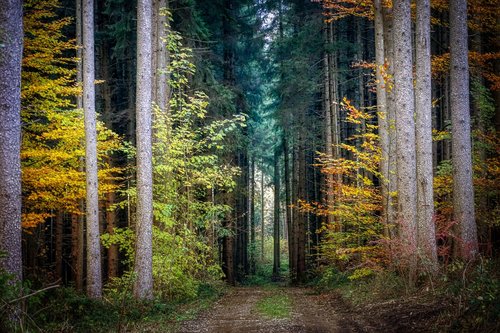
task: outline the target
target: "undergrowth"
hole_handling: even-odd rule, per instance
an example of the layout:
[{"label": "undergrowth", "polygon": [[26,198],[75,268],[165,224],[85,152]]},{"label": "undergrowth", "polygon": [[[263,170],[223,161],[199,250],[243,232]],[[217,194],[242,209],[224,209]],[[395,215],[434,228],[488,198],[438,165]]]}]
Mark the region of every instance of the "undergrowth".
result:
[{"label": "undergrowth", "polygon": [[56,288],[39,293],[26,299],[23,305],[23,324],[13,328],[0,327],[0,332],[127,332],[159,331],[164,332],[174,332],[182,321],[194,318],[200,311],[206,309],[225,292],[224,284],[201,284],[198,288],[197,297],[176,301],[166,301],[158,298],[148,302],[136,301],[129,290],[107,289],[102,300],[93,300],[77,292],[72,288]]},{"label": "undergrowth", "polygon": [[379,307],[382,314],[387,304],[400,304],[403,309],[416,305],[425,305],[435,309],[439,309],[439,326],[433,326],[431,331],[458,332],[500,332],[500,259],[495,260],[480,260],[475,263],[467,263],[456,261],[444,268],[435,277],[423,276],[419,279],[419,284],[413,288],[408,288],[406,279],[395,272],[387,271],[380,271],[368,277],[354,280],[350,280],[347,274],[332,267],[323,268],[313,281],[317,292],[332,292],[340,294],[342,298],[358,309],[365,309],[368,305],[371,309]]}]

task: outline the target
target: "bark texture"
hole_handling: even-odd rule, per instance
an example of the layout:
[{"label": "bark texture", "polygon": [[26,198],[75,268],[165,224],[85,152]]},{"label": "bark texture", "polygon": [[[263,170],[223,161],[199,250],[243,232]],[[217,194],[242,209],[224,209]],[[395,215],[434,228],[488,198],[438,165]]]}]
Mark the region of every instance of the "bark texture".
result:
[{"label": "bark texture", "polygon": [[416,184],[415,130],[414,111],[414,97],[412,63],[411,22],[410,0],[394,0],[394,39],[399,42],[395,44],[394,55],[395,103],[397,110],[396,122],[397,140],[397,174],[399,234],[402,247],[402,255],[409,270],[410,283],[414,282],[416,267],[416,243],[417,239],[416,206],[417,189]]},{"label": "bark texture", "polygon": [[419,255],[424,268],[428,268],[434,272],[437,268],[437,256],[434,221],[433,179],[432,106],[431,66],[430,15],[430,0],[417,0],[416,39],[416,80],[415,95],[416,129],[417,186],[417,214],[418,240]]},{"label": "bark texture", "polygon": [[152,88],[153,81],[152,64],[152,21],[152,0],[139,0],[137,8],[137,81],[136,104],[136,130],[137,152],[137,218],[136,233],[137,237],[134,270],[136,277],[134,288],[134,296],[139,299],[151,299],[153,295],[152,254],[153,197],[152,188]]},{"label": "bark texture", "polygon": [[374,0],[374,19],[375,41],[376,75],[377,117],[379,129],[380,142],[382,154],[380,165],[380,172],[382,176],[381,183],[382,207],[382,221],[385,227],[385,235],[389,236],[388,224],[390,220],[389,216],[391,209],[391,201],[389,189],[390,170],[389,165],[390,139],[389,134],[389,127],[387,107],[387,98],[386,91],[387,87],[382,70],[384,68],[385,60],[384,31],[384,20],[381,0]]},{"label": "bark texture", "polygon": [[273,271],[273,277],[279,277],[280,273],[280,181],[279,160],[280,152],[278,148],[276,148],[274,154],[274,219],[273,236],[274,240]]},{"label": "bark texture", "polygon": [[460,255],[465,259],[472,259],[478,255],[478,245],[474,206],[474,192],[472,178],[471,129],[470,120],[469,95],[468,37],[467,24],[467,0],[456,0],[450,2],[450,106],[452,125],[452,152],[453,174],[453,196],[454,218],[458,225],[460,237]]},{"label": "bark texture", "polygon": [[83,23],[82,29],[83,35],[83,51],[82,55],[83,69],[83,101],[85,129],[85,155],[86,189],[87,257],[87,295],[92,298],[100,298],[102,294],[101,255],[99,225],[98,177],[97,158],[97,142],[96,125],[95,96],[94,33],[94,4],[93,0],[83,0],[82,4],[83,12]]},{"label": "bark texture", "polygon": [[6,0],[1,2],[0,11],[0,43],[4,45],[0,50],[0,72],[2,76],[0,80],[0,251],[5,252],[5,257],[0,260],[0,266],[13,276],[16,282],[22,280],[21,226],[21,168],[20,164],[21,124],[20,114],[21,106],[21,68],[23,48],[22,0]]}]

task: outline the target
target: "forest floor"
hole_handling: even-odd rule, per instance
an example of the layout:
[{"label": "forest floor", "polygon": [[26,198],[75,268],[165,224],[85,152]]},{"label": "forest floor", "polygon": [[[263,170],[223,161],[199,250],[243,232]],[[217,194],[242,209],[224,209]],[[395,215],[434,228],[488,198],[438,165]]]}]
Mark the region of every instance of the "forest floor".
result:
[{"label": "forest floor", "polygon": [[427,332],[436,331],[436,325],[439,321],[441,313],[447,306],[441,302],[421,303],[422,300],[400,300],[355,307],[347,303],[340,294],[333,292],[319,294],[310,288],[281,287],[277,286],[234,287],[210,308],[200,313],[197,318],[184,322],[179,329],[178,333],[212,332],[216,333],[247,332],[287,332],[291,333],[306,332],[316,333],[341,332]]}]

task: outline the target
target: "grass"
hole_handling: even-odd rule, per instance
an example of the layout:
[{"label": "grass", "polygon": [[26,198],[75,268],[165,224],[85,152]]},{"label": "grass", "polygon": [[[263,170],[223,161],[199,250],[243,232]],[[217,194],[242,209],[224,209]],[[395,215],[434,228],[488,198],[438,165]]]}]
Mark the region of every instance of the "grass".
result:
[{"label": "grass", "polygon": [[264,298],[257,302],[256,306],[256,310],[263,316],[268,318],[277,319],[285,319],[290,317],[291,303],[288,295],[284,294],[274,294],[274,295]]}]

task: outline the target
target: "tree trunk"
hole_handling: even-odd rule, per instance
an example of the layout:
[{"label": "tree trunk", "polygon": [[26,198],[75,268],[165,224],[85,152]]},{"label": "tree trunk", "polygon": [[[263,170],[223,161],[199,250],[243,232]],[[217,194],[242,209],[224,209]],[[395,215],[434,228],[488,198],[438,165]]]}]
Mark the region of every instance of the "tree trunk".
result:
[{"label": "tree trunk", "polygon": [[73,271],[75,286],[77,291],[83,291],[84,264],[84,227],[84,222],[80,215],[72,214],[71,217],[71,231],[72,243],[71,252]]},{"label": "tree trunk", "polygon": [[[324,105],[325,127],[325,154],[328,159],[333,159],[332,132],[332,102],[331,97],[330,64],[329,62],[330,56],[325,52],[323,59],[324,71]],[[332,173],[328,173],[325,178],[326,186],[326,197],[327,221],[329,225],[333,225],[335,220],[333,215],[334,203],[334,176]],[[329,44],[328,32],[329,30],[327,25],[324,30],[325,40],[325,44]]]},{"label": "tree trunk", "polygon": [[384,30],[384,22],[382,4],[381,0],[374,0],[374,12],[375,16],[374,20],[375,38],[376,76],[377,116],[381,150],[380,172],[382,177],[380,178],[382,202],[382,222],[384,226],[384,235],[389,238],[389,216],[391,201],[389,190],[389,130],[386,93],[388,84],[385,80],[382,70],[383,70],[385,63]]},{"label": "tree trunk", "polygon": [[[297,214],[296,235],[296,252],[297,250],[296,259],[296,282],[300,284],[305,282],[306,260],[306,213],[302,212],[298,210]],[[306,200],[306,168],[304,140],[303,135],[300,133],[298,139],[300,143],[298,148],[297,159],[297,164],[298,168],[297,172],[298,176],[297,189],[297,200]]]},{"label": "tree trunk", "polygon": [[101,298],[102,294],[101,260],[99,226],[99,214],[97,164],[97,142],[96,123],[95,100],[95,88],[94,43],[94,4],[92,0],[83,0],[83,54],[82,58],[83,66],[83,102],[85,121],[85,159],[86,181],[86,211],[87,233],[87,295],[92,298]]},{"label": "tree trunk", "polygon": [[[388,148],[387,146],[388,163],[387,167],[389,177],[387,183],[387,223],[387,231],[390,238],[393,238],[395,233],[396,211],[394,198],[392,194],[397,190],[397,161],[396,154],[397,148],[396,141],[396,110],[394,98],[394,89],[391,87],[395,81],[391,80],[386,84],[386,103],[388,134]],[[383,7],[384,39],[384,53],[388,63],[387,70],[389,76],[394,78],[394,47],[393,24],[393,20],[392,9]]]},{"label": "tree trunk", "polygon": [[155,0],[155,11],[157,14],[156,21],[154,21],[156,32],[154,55],[155,63],[154,71],[155,79],[155,84],[154,99],[161,111],[169,112],[170,87],[168,83],[169,77],[168,67],[170,62],[170,55],[167,46],[166,38],[167,38],[169,31],[169,24],[166,10],[169,10],[169,2],[166,0]]},{"label": "tree trunk", "polygon": [[256,232],[255,227],[256,229],[255,220],[255,157],[252,156],[251,162],[250,183],[250,189],[249,193],[250,199],[250,215],[249,213],[250,219],[250,273],[255,275],[256,269],[255,257],[256,245]]},{"label": "tree trunk", "polygon": [[437,268],[437,255],[434,220],[433,178],[432,109],[431,62],[430,37],[430,0],[417,0],[416,35],[416,75],[415,98],[416,126],[416,150],[417,172],[417,227],[418,233],[417,240],[422,268],[434,273]]},{"label": "tree trunk", "polygon": [[293,218],[293,214],[291,206],[290,173],[289,150],[288,141],[286,138],[286,129],[284,129],[283,133],[283,143],[284,165],[284,176],[285,188],[286,222],[288,241],[289,263],[289,269],[292,273],[293,263],[292,261],[293,257],[294,242],[293,233],[293,228],[292,224]]},{"label": "tree trunk", "polygon": [[[116,227],[116,214],[115,207],[113,207],[115,203],[115,193],[110,191],[106,195],[106,214],[107,230],[106,230],[108,234],[113,234]],[[108,263],[107,269],[108,279],[118,277],[119,252],[118,245],[114,244],[110,245],[107,251]]]},{"label": "tree trunk", "polygon": [[280,183],[279,160],[280,152],[278,148],[275,148],[274,155],[274,215],[273,238],[274,242],[273,271],[273,278],[279,278],[280,272]]},{"label": "tree trunk", "polygon": [[[71,216],[72,243],[71,252],[73,271],[75,284],[77,291],[83,291],[84,265],[84,220],[83,215],[73,213]],[[81,0],[76,0],[76,25],[77,61],[76,81],[78,86],[82,87],[83,75],[82,50],[83,39],[82,32],[82,4]],[[76,97],[78,109],[83,109],[83,97],[81,93]],[[81,198],[79,201],[79,208],[82,213],[84,209],[84,203]],[[80,157],[79,164],[79,172],[83,171],[83,161]]]},{"label": "tree trunk", "polygon": [[261,259],[262,263],[264,260],[264,252],[265,232],[265,200],[264,196],[265,192],[264,179],[264,165],[262,165],[261,174]]},{"label": "tree trunk", "polygon": [[21,104],[20,98],[21,86],[21,69],[23,49],[23,31],[22,0],[7,0],[2,2],[0,9],[0,40],[3,45],[0,52],[0,72],[2,76],[0,83],[0,209],[0,251],[5,252],[5,257],[0,258],[0,267],[13,276],[13,282],[20,282],[22,278],[21,212],[21,170],[20,159],[21,137],[21,120],[20,116]]},{"label": "tree trunk", "polygon": [[452,152],[453,174],[453,195],[454,219],[457,223],[460,239],[460,255],[463,259],[470,260],[475,258],[478,254],[478,245],[474,206],[474,191],[472,179],[473,174],[472,167],[471,138],[469,100],[469,77],[468,54],[467,7],[466,0],[450,1],[450,96],[452,128]]},{"label": "tree trunk", "polygon": [[394,51],[395,105],[399,106],[396,120],[397,142],[398,221],[400,225],[399,233],[402,255],[405,263],[408,267],[410,285],[415,284],[416,272],[417,229],[416,212],[417,208],[416,203],[417,192],[416,183],[416,159],[415,155],[416,149],[415,145],[414,97],[412,65],[411,18],[410,0],[394,0],[394,40],[399,41]]},{"label": "tree trunk", "polygon": [[58,210],[56,213],[55,228],[55,276],[56,280],[62,280],[62,275],[63,269],[62,271],[63,257],[63,247],[64,225],[64,217],[62,211]]},{"label": "tree trunk", "polygon": [[139,0],[137,8],[137,76],[136,109],[137,175],[137,198],[136,253],[134,267],[136,278],[134,289],[134,296],[139,299],[151,299],[153,295],[152,254],[153,197],[152,188],[152,105],[152,49],[151,23],[152,13],[152,0]]}]

